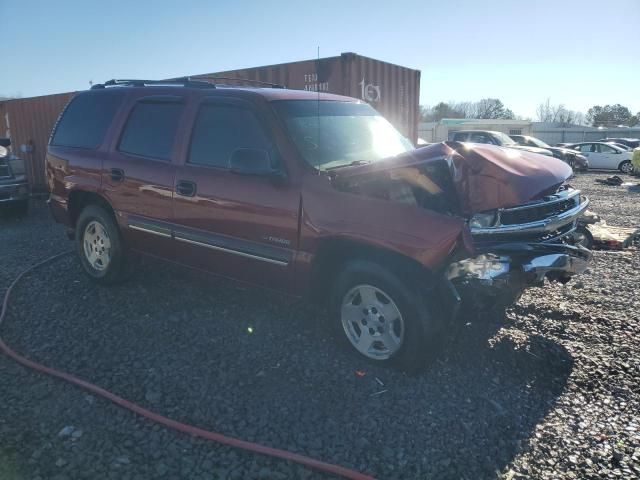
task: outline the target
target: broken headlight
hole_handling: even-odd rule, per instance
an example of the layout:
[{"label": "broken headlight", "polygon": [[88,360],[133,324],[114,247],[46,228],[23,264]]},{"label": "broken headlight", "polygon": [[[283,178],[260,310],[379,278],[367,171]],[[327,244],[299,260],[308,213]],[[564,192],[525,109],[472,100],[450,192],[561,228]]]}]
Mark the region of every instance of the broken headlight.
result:
[{"label": "broken headlight", "polygon": [[476,214],[472,216],[469,222],[469,226],[472,228],[486,228],[494,226],[497,220],[497,212],[495,211],[489,212]]}]

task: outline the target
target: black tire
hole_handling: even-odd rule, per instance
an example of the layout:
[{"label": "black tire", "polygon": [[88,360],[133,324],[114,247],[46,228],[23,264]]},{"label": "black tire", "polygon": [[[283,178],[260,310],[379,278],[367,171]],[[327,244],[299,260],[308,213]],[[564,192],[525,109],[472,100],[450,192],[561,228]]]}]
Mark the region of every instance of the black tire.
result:
[{"label": "black tire", "polygon": [[631,162],[632,161],[627,160],[620,163],[619,167],[618,167],[621,172],[627,174],[631,174],[633,171],[633,166]]},{"label": "black tire", "polygon": [[[417,280],[404,275],[400,275],[375,263],[364,260],[355,260],[348,263],[338,276],[330,292],[329,311],[333,334],[353,352],[362,359],[366,359],[373,363],[393,366],[409,373],[415,373],[423,369],[436,355],[440,342],[442,330],[440,307],[433,294]],[[369,285],[381,290],[391,299],[400,312],[402,319],[404,334],[398,350],[391,356],[383,359],[371,358],[358,351],[351,342],[343,325],[341,312],[343,301],[350,291],[358,285]]]},{"label": "black tire", "polygon": [[579,236],[579,241],[576,242],[576,244],[584,247],[590,249],[593,247],[594,239],[592,234],[586,226],[581,225],[576,228],[576,232]]},{"label": "black tire", "polygon": [[[91,279],[100,284],[116,284],[121,282],[127,278],[127,270],[126,251],[123,245],[119,229],[113,216],[102,207],[95,205],[89,205],[82,210],[76,224],[75,235],[76,248],[82,265],[84,270]],[[93,222],[97,222],[104,230],[110,243],[109,256],[109,260],[104,269],[99,269],[93,266],[85,253],[84,238],[87,226]]]}]

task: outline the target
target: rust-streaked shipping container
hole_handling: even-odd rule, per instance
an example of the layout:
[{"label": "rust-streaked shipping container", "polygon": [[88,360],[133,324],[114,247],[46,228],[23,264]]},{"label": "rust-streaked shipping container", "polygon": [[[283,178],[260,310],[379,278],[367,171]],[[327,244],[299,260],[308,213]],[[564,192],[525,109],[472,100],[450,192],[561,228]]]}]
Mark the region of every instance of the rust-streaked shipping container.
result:
[{"label": "rust-streaked shipping container", "polygon": [[352,97],[368,102],[406,136],[413,141],[417,141],[417,130],[419,110],[420,80],[420,71],[411,69],[352,53],[344,53],[339,56],[259,67],[197,75],[192,77],[209,80],[219,77],[254,80],[279,84],[291,89],[297,89],[335,93]]},{"label": "rust-streaked shipping container", "polygon": [[42,192],[46,190],[45,165],[45,156],[50,133],[60,113],[74,93],[66,93],[27,98],[0,101],[0,137],[7,137],[11,139],[11,148],[13,153],[25,160],[30,187],[33,192]]},{"label": "rust-streaked shipping container", "polygon": [[[193,78],[212,79],[219,77],[227,77],[240,80],[247,79],[280,84],[287,88],[336,93],[367,101],[407,137],[415,142],[417,137],[420,83],[420,71],[415,70],[351,53],[344,53],[340,56],[192,76]],[[59,115],[75,92],[0,101],[0,137],[11,138],[13,152],[25,159],[31,188],[33,192],[46,191],[45,158],[47,145],[50,133]]]}]

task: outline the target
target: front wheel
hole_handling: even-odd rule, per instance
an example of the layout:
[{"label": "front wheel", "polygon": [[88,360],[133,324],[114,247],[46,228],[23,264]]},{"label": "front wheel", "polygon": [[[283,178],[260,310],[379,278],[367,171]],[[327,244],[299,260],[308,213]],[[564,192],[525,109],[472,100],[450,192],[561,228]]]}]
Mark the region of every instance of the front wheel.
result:
[{"label": "front wheel", "polygon": [[357,260],[349,263],[339,275],[331,293],[330,310],[335,332],[355,351],[372,362],[393,365],[410,372],[418,371],[434,356],[440,335],[438,307],[427,291],[419,292],[418,281],[401,280],[399,275],[379,265],[363,260]]},{"label": "front wheel", "polygon": [[124,249],[119,230],[113,216],[100,206],[90,205],[81,212],[76,225],[76,247],[83,267],[86,273],[96,282],[106,284],[118,283],[124,279],[126,266]]},{"label": "front wheel", "polygon": [[634,168],[631,162],[632,161],[626,160],[619,165],[619,170],[623,173],[627,174],[631,174],[634,170]]}]

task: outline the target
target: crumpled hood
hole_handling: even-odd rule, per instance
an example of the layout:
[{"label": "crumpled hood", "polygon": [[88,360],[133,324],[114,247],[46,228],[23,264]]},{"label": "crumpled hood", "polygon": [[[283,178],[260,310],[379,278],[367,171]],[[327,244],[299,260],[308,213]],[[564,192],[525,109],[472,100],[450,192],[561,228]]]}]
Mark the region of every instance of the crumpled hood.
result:
[{"label": "crumpled hood", "polygon": [[503,148],[490,145],[478,145],[470,146],[459,144],[449,144],[458,153],[453,158],[454,170],[454,182],[466,214],[518,205],[541,197],[547,194],[554,193],[557,188],[572,175],[572,169],[565,163],[555,158],[525,151]]},{"label": "crumpled hood", "polygon": [[464,214],[469,215],[479,212],[518,205],[554,192],[565,181],[572,175],[572,169],[560,160],[526,151],[483,144],[469,144],[457,142],[444,142],[416,149],[401,155],[369,164],[343,168],[332,174],[338,181],[352,178],[362,175],[382,174],[398,168],[445,160],[447,164]]}]

